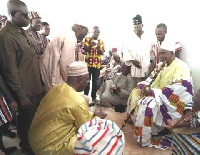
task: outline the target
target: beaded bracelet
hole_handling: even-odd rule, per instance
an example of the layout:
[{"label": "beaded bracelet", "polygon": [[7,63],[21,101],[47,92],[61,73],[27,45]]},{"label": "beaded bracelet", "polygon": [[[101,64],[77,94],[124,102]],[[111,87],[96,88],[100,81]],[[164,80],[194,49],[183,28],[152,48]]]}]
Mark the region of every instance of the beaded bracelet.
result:
[{"label": "beaded bracelet", "polygon": [[197,116],[195,112],[193,112],[192,117],[192,119],[190,119],[190,126],[192,129],[196,128]]}]

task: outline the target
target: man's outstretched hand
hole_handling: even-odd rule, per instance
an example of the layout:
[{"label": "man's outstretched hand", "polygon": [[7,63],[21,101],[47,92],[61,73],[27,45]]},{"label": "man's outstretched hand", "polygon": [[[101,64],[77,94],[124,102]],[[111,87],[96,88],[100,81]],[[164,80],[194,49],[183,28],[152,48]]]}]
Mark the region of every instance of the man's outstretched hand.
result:
[{"label": "man's outstretched hand", "polygon": [[97,111],[95,109],[94,115],[100,117],[102,119],[103,119],[108,115],[101,110]]}]

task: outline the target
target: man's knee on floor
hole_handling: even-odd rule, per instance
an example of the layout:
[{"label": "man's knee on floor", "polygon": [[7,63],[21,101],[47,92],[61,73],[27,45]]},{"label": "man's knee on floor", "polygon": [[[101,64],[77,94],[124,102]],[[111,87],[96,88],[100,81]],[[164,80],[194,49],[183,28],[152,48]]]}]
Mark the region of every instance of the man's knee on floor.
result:
[{"label": "man's knee on floor", "polygon": [[105,95],[102,95],[100,99],[100,105],[106,106],[109,107],[112,105],[109,103],[109,97]]}]

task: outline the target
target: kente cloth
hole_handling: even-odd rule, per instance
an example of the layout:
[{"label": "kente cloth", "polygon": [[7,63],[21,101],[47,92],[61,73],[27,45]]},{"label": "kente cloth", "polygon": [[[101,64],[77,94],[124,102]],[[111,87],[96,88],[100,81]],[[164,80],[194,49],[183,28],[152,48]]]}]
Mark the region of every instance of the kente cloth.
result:
[{"label": "kente cloth", "polygon": [[[192,102],[193,90],[193,86],[192,81],[191,72],[187,64],[176,57],[175,60],[168,66],[163,66],[162,62],[159,63],[151,74],[146,80],[139,83],[138,84],[137,88],[133,89],[129,97],[127,105],[127,112],[131,113],[135,110],[134,116],[132,118],[135,124],[134,131],[134,135],[137,141],[143,146],[151,146],[151,135],[157,135],[159,131],[158,127],[163,128],[167,125],[167,120],[171,119],[175,121],[179,120],[183,114],[184,109],[192,109],[193,101]],[[151,86],[152,96],[141,96],[141,89],[149,85],[157,71],[160,71]]]},{"label": "kente cloth", "polygon": [[[93,67],[99,69],[101,66],[101,57],[102,57],[97,48],[97,46],[100,46],[100,51],[101,49],[104,53],[105,49],[104,44],[102,40],[98,38],[96,42],[97,42],[97,45],[92,47],[90,51],[88,52],[86,52],[86,61],[88,65],[88,67]],[[83,47],[85,48],[89,46],[91,42],[95,42],[96,41],[92,38],[94,37],[86,37],[83,43]]]},{"label": "kente cloth", "polygon": [[96,118],[84,124],[79,128],[77,136],[77,140],[75,144],[74,153],[74,155],[78,155],[89,154],[98,155],[102,154],[111,155],[115,154],[118,155],[122,155],[123,153],[125,140],[124,139],[124,135],[123,133],[117,125],[113,122],[112,121],[98,118]]},{"label": "kente cloth", "polygon": [[46,49],[46,44],[43,44],[41,35],[37,32],[34,32],[29,28],[27,31],[30,36],[31,36],[33,45],[34,45],[35,51],[38,56],[42,55],[44,51],[45,47]]},{"label": "kente cloth", "polygon": [[44,50],[47,46],[47,45],[50,41],[47,37],[41,34],[40,33],[42,45],[44,48]]},{"label": "kente cloth", "polygon": [[64,155],[69,155],[73,154],[74,150],[74,146],[77,139],[77,133],[79,128],[85,123],[93,119],[94,112],[89,112],[87,104],[84,98],[81,93],[77,92],[71,87],[65,83],[65,84],[58,85],[53,87],[42,100],[33,119],[29,132],[29,141],[32,148],[35,154],[40,155],[50,155],[48,154],[57,155],[55,154]]},{"label": "kente cloth", "polygon": [[[150,47],[151,47],[146,38],[145,34],[142,34],[141,39],[135,34],[129,38],[128,40],[127,38],[127,43],[125,44],[122,53],[123,51],[123,61],[124,61],[126,65],[131,66],[131,76],[134,77],[139,78],[144,77],[148,74],[148,70],[150,65]],[[131,61],[132,60],[136,60],[140,62],[141,68],[142,69],[138,69]]]},{"label": "kente cloth", "polygon": [[68,65],[75,61],[75,53],[77,45],[77,40],[74,31],[70,30],[70,31],[61,34],[53,38],[48,44],[42,56],[39,57],[40,65],[39,65],[42,78],[43,81],[45,85],[45,91],[48,92],[53,86],[57,84],[61,84],[67,81],[67,76],[68,76],[66,68]]},{"label": "kente cloth", "polygon": [[12,115],[8,106],[2,93],[0,89],[0,126],[1,126],[11,121],[12,119]]}]

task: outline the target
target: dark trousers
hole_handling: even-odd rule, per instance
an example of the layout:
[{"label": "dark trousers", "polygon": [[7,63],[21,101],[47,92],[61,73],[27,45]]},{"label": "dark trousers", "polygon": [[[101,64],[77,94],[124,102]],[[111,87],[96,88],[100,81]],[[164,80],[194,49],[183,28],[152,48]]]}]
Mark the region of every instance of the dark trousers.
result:
[{"label": "dark trousers", "polygon": [[9,125],[9,123],[7,123],[0,126],[0,150],[4,150],[5,148],[3,144],[3,142],[2,138],[4,133],[7,132]]},{"label": "dark trousers", "polygon": [[[97,86],[97,81],[100,74],[100,69],[99,69],[92,67],[88,67],[88,69],[90,80],[92,75],[92,89],[91,96],[93,99],[96,98]],[[88,95],[90,88],[90,83],[88,83],[88,84],[85,90],[84,89],[84,94],[87,95]]]},{"label": "dark trousers", "polygon": [[32,106],[30,110],[28,111],[26,111],[22,110],[19,106],[19,115],[17,117],[17,132],[20,140],[20,144],[19,146],[23,148],[24,147],[29,146],[28,133],[30,126],[36,111],[38,107],[43,96],[44,95],[40,95],[30,98],[31,104],[32,102]]}]

